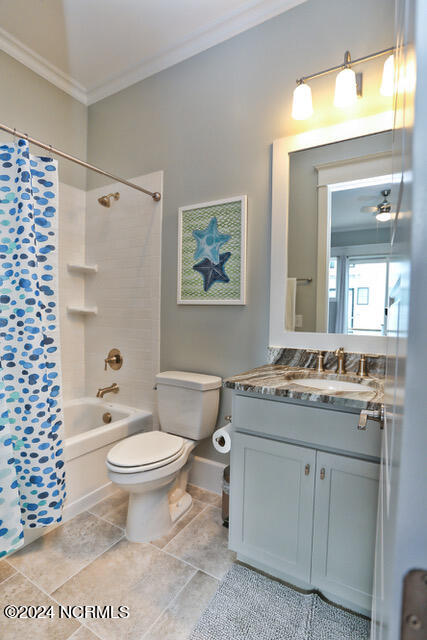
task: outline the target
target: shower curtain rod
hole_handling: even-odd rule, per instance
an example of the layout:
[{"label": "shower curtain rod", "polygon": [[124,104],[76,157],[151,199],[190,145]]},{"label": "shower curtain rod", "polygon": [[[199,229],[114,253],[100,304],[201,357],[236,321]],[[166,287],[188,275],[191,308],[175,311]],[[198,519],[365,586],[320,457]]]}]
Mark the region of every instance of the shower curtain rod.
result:
[{"label": "shower curtain rod", "polygon": [[75,163],[85,168],[112,179],[115,182],[121,183],[129,187],[151,196],[157,203],[161,198],[161,193],[149,191],[138,185],[116,176],[112,174],[62,151],[38,140],[30,137],[26,133],[20,132],[1,123],[0,124],[0,129],[14,136],[26,139],[28,142],[48,151],[65,159]]}]

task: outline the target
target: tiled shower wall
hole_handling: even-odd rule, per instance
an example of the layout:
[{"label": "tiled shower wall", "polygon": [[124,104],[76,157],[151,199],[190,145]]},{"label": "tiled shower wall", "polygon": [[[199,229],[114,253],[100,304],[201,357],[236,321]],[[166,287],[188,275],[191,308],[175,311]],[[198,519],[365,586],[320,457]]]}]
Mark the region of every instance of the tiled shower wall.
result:
[{"label": "tiled shower wall", "polygon": [[86,191],[60,182],[59,187],[59,288],[60,328],[62,359],[63,396],[65,401],[84,396],[85,392],[85,363],[84,340],[85,322],[82,317],[69,315],[66,309],[67,305],[82,305],[84,301],[84,280],[81,276],[70,273],[67,268],[68,263],[83,263],[85,259],[85,217]]},{"label": "tiled shower wall", "polygon": [[[98,315],[85,319],[85,371],[86,395],[93,397],[99,387],[104,387],[116,381],[121,391],[116,395],[107,395],[105,400],[155,411],[154,376],[159,371],[160,351],[160,291],[162,202],[156,203],[148,196],[119,184],[112,184],[87,192],[86,213],[86,263],[99,265],[97,275],[86,276],[85,304],[98,307]],[[162,192],[162,171],[132,179],[138,184],[150,190]],[[123,367],[117,371],[110,369],[104,372],[104,359],[112,347],[120,349],[124,359]],[[120,191],[120,200],[112,202],[110,209],[103,207],[97,201],[99,196],[116,191]]]}]

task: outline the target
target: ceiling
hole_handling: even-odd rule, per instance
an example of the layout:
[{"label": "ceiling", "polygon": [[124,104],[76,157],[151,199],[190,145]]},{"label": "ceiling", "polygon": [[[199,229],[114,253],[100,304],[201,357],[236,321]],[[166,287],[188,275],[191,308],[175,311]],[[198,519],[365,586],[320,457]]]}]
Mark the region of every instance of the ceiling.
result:
[{"label": "ceiling", "polygon": [[[380,192],[385,189],[392,189],[392,184],[388,183],[365,186],[359,188],[349,189],[338,191],[332,193],[331,220],[332,231],[344,231],[368,229],[374,231],[385,224],[377,221],[374,213],[368,212],[361,212],[361,207],[370,206],[375,206],[384,199]],[[391,197],[388,198],[392,202]]]},{"label": "ceiling", "polygon": [[301,3],[306,0],[0,0],[0,48],[83,103],[90,104],[252,27]]}]

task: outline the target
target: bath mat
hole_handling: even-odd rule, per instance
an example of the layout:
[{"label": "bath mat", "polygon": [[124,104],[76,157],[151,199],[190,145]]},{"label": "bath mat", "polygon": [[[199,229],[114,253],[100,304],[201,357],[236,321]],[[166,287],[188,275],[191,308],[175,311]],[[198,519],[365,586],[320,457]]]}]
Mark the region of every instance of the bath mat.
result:
[{"label": "bath mat", "polygon": [[325,602],[317,594],[302,594],[282,584],[236,563],[231,568],[220,584],[217,591],[191,634],[191,640],[369,640],[370,624],[368,620],[333,606]]}]

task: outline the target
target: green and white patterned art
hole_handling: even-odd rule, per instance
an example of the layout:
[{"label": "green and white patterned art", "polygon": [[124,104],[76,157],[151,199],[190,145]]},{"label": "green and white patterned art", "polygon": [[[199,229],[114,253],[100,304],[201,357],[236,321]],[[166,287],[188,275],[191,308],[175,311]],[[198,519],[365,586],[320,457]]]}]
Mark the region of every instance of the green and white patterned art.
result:
[{"label": "green and white patterned art", "polygon": [[246,195],[233,198],[179,208],[178,285],[178,304],[245,304],[245,262],[246,240]]}]

